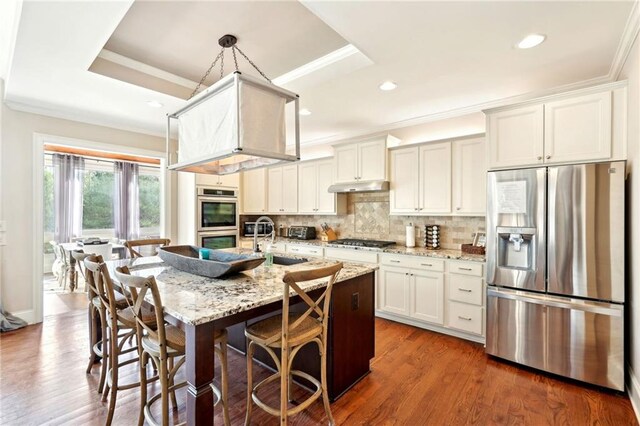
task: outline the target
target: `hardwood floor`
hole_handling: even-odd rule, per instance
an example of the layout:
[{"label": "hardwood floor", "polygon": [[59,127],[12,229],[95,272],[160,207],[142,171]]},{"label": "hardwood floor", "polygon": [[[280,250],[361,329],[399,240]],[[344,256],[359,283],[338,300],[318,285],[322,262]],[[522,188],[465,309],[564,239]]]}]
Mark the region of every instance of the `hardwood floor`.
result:
[{"label": "hardwood floor", "polygon": [[[376,357],[372,364],[372,373],[332,405],[332,412],[338,425],[486,425],[493,424],[558,425],[562,424],[637,425],[635,416],[627,396],[544,375],[487,357],[481,345],[384,320],[378,319],[376,323]],[[97,388],[99,369],[97,364],[90,376],[85,374],[88,341],[85,309],[79,309],[65,314],[48,316],[43,324],[0,335],[0,424],[5,425],[102,425],[106,416],[106,403],[101,403]],[[230,412],[233,425],[242,425],[244,420],[246,373],[245,358],[230,350]],[[114,421],[116,425],[135,425],[139,401],[136,389],[119,393]],[[291,418],[292,425],[326,424],[322,404],[318,401],[308,410]],[[277,425],[279,421],[254,407],[253,425]],[[136,380],[136,370],[132,367],[124,372],[125,380]],[[267,376],[266,370],[255,367],[255,379]],[[216,411],[215,424],[222,424],[221,413]],[[297,387],[294,396],[299,398],[306,393]],[[275,385],[272,397],[277,398],[279,394]],[[179,401],[184,400],[184,392],[178,395]],[[157,389],[152,385],[149,392],[155,393]],[[183,405],[179,413],[184,420]]]}]

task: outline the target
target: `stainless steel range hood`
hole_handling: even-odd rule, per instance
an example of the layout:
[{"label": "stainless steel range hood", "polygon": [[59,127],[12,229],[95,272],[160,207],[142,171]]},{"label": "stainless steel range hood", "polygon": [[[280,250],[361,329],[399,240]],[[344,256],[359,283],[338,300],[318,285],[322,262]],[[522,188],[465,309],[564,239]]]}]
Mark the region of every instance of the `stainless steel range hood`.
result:
[{"label": "stainless steel range hood", "polygon": [[333,193],[363,192],[389,191],[389,182],[382,180],[374,180],[376,181],[357,182],[336,184],[332,185],[328,188],[328,192]]}]

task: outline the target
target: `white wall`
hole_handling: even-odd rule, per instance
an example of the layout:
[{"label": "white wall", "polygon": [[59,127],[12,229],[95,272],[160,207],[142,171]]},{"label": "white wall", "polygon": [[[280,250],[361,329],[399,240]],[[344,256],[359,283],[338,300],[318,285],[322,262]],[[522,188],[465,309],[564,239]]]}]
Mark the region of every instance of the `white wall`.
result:
[{"label": "white wall", "polygon": [[637,38],[619,78],[628,80],[628,173],[626,207],[628,241],[627,246],[627,308],[628,312],[627,321],[629,340],[628,362],[630,375],[627,387],[639,421],[640,421],[640,42]]},{"label": "white wall", "polygon": [[[32,216],[32,204],[34,141],[34,133],[38,133],[109,144],[152,150],[161,153],[165,151],[165,142],[163,138],[33,114],[15,111],[7,107],[3,101],[0,113],[0,137],[2,141],[0,149],[0,190],[2,205],[0,212],[0,218],[6,220],[7,227],[6,238],[7,244],[3,249],[2,263],[0,265],[1,300],[5,309],[10,312],[20,314],[27,320],[32,320],[34,305],[34,296],[32,287],[34,280],[34,261],[33,257],[34,227]],[[169,212],[168,235],[171,239],[175,229],[175,203],[168,199],[173,210]],[[174,194],[175,178],[172,176],[167,195]],[[3,83],[0,79],[0,94],[3,94]]]}]

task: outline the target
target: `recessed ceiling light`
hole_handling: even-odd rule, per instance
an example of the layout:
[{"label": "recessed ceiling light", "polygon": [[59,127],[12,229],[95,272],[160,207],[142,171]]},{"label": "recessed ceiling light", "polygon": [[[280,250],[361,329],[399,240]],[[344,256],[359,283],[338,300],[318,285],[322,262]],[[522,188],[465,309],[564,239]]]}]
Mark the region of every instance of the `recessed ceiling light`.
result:
[{"label": "recessed ceiling light", "polygon": [[379,85],[379,89],[384,91],[388,91],[393,90],[397,87],[397,84],[391,81],[386,81]]},{"label": "recessed ceiling light", "polygon": [[157,101],[148,101],[147,104],[150,107],[155,108],[159,108],[163,107],[163,104]]},{"label": "recessed ceiling light", "polygon": [[311,115],[311,111],[305,108],[299,110],[299,115],[303,116],[307,116]]},{"label": "recessed ceiling light", "polygon": [[521,49],[526,49],[531,48],[537,46],[546,40],[546,36],[541,34],[531,34],[528,35],[518,43],[517,47]]}]

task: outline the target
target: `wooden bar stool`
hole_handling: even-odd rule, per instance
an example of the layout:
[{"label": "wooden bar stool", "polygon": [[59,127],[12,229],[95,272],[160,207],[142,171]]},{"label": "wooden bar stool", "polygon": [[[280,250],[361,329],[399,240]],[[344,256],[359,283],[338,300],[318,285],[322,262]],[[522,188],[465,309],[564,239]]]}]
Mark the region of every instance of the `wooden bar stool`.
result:
[{"label": "wooden bar stool", "polygon": [[[125,242],[124,245],[128,250],[131,258],[143,257],[144,255],[140,253],[140,247],[159,246],[157,247],[166,246],[170,244],[170,239],[158,238],[160,239],[152,239],[130,240]],[[157,255],[157,249],[156,247],[155,253],[151,255]],[[138,250],[134,249],[138,247]]]},{"label": "wooden bar stool", "polygon": [[[119,380],[119,372],[121,367],[138,362],[139,356],[133,356],[121,361],[120,357],[135,351],[139,354],[139,347],[135,344],[125,349],[125,345],[132,342],[136,335],[136,323],[131,301],[125,295],[126,307],[119,309],[113,283],[109,274],[107,265],[102,260],[100,256],[90,256],[84,259],[87,275],[92,275],[98,297],[105,308],[105,317],[106,331],[103,337],[108,336],[108,345],[103,344],[103,348],[108,351],[106,382],[102,400],[105,402],[109,393],[109,405],[106,425],[110,425],[113,419],[118,391],[130,389],[140,386],[140,382],[121,384]],[[151,309],[145,308],[141,314],[149,327],[155,327],[156,317]]]},{"label": "wooden bar stool", "polygon": [[[129,289],[134,301],[133,312],[135,317],[138,337],[141,350],[140,361],[141,404],[139,415],[138,425],[142,426],[145,420],[153,426],[161,425],[165,426],[169,425],[169,397],[171,397],[174,408],[176,410],[175,390],[187,385],[186,381],[175,384],[174,380],[176,374],[185,361],[185,336],[182,330],[170,324],[165,324],[164,317],[164,311],[160,294],[154,276],[142,277],[130,275],[128,268],[125,266],[116,268],[116,277],[121,284]],[[216,346],[215,351],[221,361],[221,392],[212,382],[211,387],[216,397],[215,406],[221,403],[223,408],[224,424],[230,426],[230,420],[228,410],[227,334],[227,330],[215,330],[214,341]],[[147,388],[146,365],[150,359],[159,371],[159,378],[161,386],[161,392],[147,400]],[[144,300],[148,290],[152,296],[156,318],[157,328],[149,327],[144,318],[143,312]],[[151,412],[151,406],[161,399],[162,413],[162,422],[158,421]],[[179,357],[183,357],[176,362],[174,360]]]},{"label": "wooden bar stool", "polygon": [[[282,315],[274,316],[254,324],[245,330],[247,341],[247,409],[245,425],[250,425],[253,402],[269,414],[280,417],[280,425],[286,425],[289,416],[297,414],[308,407],[322,395],[325,412],[330,425],[335,424],[331,413],[327,390],[326,363],[326,356],[328,321],[329,310],[332,288],[338,274],[343,266],[341,262],[328,267],[287,273],[284,278]],[[292,370],[292,363],[299,350],[308,343],[316,343],[320,352],[321,364],[321,381],[299,370]],[[255,345],[262,347],[274,360],[278,371],[253,387],[252,372],[252,361]],[[317,386],[315,392],[305,400],[293,408],[288,408],[290,394],[291,380],[293,375],[303,378]],[[259,398],[258,391],[265,385],[280,379],[280,407],[276,408],[268,405]],[[320,297],[314,301],[296,283],[329,278],[326,288]],[[289,314],[289,302],[291,288],[308,305],[307,310],[301,314]],[[280,349],[281,355],[279,359],[273,349]]]}]

